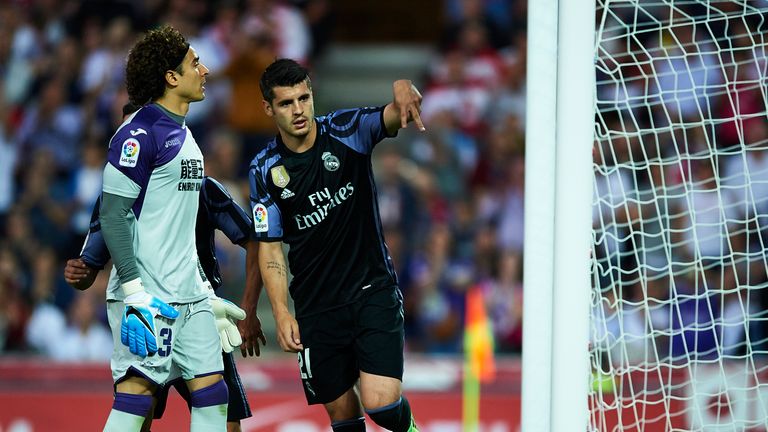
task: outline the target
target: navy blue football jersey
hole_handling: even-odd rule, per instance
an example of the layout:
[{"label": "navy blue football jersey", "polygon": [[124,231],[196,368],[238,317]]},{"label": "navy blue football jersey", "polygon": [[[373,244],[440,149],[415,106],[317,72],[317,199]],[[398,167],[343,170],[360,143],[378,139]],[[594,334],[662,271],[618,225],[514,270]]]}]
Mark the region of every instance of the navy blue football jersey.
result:
[{"label": "navy blue football jersey", "polygon": [[396,286],[397,278],[383,235],[371,163],[371,153],[374,146],[387,136],[383,118],[383,107],[334,111],[328,115],[316,117],[317,137],[312,148],[302,153],[294,153],[286,147],[278,136],[266,145],[252,161],[249,172],[254,235],[258,241],[281,241],[289,245],[288,261],[293,278],[289,290],[294,301],[297,317],[309,315],[356,301],[367,291]]}]

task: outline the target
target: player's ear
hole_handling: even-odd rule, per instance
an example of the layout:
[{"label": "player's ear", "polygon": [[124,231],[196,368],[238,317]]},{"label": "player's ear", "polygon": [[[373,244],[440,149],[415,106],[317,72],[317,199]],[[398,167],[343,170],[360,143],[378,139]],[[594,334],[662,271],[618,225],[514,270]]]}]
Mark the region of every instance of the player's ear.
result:
[{"label": "player's ear", "polygon": [[178,81],[177,72],[176,72],[172,70],[167,70],[165,74],[166,85],[167,84],[172,87],[176,87],[178,85]]},{"label": "player's ear", "polygon": [[265,112],[269,117],[272,117],[274,114],[271,104],[267,101],[266,100],[262,100],[262,104]]}]

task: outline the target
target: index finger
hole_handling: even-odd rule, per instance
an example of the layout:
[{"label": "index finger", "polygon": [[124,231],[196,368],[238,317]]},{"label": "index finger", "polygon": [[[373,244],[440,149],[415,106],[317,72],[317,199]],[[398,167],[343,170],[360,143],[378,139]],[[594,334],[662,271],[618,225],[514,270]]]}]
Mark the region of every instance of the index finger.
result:
[{"label": "index finger", "polygon": [[412,112],[413,120],[419,129],[422,132],[426,130],[420,117],[419,111],[418,110],[414,108]]}]

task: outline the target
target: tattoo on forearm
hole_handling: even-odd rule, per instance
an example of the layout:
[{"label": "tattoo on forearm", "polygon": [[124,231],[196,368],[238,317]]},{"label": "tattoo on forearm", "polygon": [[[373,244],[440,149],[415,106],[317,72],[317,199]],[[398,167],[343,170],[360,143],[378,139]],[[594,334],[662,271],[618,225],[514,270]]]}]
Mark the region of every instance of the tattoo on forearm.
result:
[{"label": "tattoo on forearm", "polygon": [[280,276],[287,276],[287,272],[286,267],[285,265],[274,261],[270,261],[268,262],[267,263],[267,270],[272,269],[277,271]]}]

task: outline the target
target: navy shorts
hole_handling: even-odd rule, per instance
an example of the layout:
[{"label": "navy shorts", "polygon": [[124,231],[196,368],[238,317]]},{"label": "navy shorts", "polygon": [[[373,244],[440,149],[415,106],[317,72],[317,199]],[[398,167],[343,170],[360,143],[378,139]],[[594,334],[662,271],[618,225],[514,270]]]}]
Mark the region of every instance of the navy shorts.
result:
[{"label": "navy shorts", "polygon": [[360,371],[372,374],[396,378],[402,381],[404,340],[403,297],[398,287],[389,287],[376,290],[355,303],[298,319],[301,340],[304,350],[298,353],[299,371],[308,404],[324,404],[334,401],[352,387],[358,381]]}]

